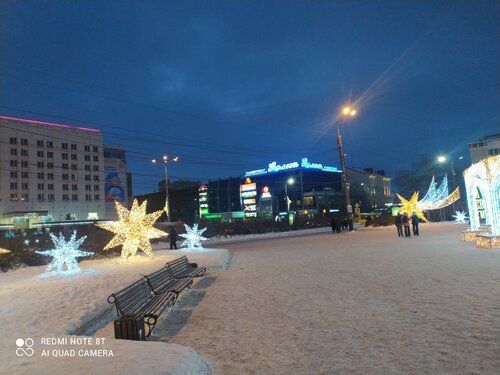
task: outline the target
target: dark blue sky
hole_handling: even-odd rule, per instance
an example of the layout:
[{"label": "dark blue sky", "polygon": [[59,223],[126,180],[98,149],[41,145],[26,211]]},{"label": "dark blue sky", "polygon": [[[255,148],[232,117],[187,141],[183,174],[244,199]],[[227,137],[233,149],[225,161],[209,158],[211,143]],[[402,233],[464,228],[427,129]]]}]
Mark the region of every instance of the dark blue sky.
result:
[{"label": "dark blue sky", "polygon": [[342,126],[348,166],[384,169],[391,175],[406,168],[423,154],[447,153],[454,157],[463,155],[468,162],[466,144],[488,134],[500,132],[500,18],[500,1],[367,1],[78,1],[7,1],[1,2],[0,113],[4,115],[89,126],[103,130],[106,143],[123,145],[127,148],[129,169],[134,175],[134,194],[153,191],[163,174],[162,168],[150,165],[151,156],[180,155],[180,162],[168,169],[173,178],[206,179],[239,175],[248,170],[262,168],[272,161],[284,163],[306,156],[312,161],[339,166],[334,120],[343,103],[350,100],[358,104],[358,117]]}]

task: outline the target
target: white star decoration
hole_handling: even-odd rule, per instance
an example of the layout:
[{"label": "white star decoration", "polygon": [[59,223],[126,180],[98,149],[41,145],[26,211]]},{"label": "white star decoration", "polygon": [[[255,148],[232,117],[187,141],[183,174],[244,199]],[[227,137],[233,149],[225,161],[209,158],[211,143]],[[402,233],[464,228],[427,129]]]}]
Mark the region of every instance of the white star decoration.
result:
[{"label": "white star decoration", "polygon": [[185,224],[184,225],[186,230],[186,234],[180,234],[180,236],[185,238],[180,247],[184,246],[188,248],[203,248],[201,241],[207,240],[207,238],[203,237],[202,234],[207,228],[205,228],[198,230],[198,224],[194,224],[192,228]]},{"label": "white star decoration", "polygon": [[53,257],[53,261],[46,266],[46,271],[50,271],[54,269],[58,273],[63,273],[64,266],[66,265],[66,271],[77,271],[81,268],[78,267],[77,257],[81,257],[93,255],[94,253],[79,250],[80,245],[86,240],[86,236],[76,240],[77,231],[74,231],[67,243],[61,232],[57,238],[54,234],[50,233],[50,236],[56,248],[45,251],[36,251],[36,253]]},{"label": "white star decoration", "polygon": [[457,223],[465,223],[468,218],[466,217],[467,213],[463,211],[455,211],[455,215],[452,215],[453,218],[454,216],[456,224]]}]

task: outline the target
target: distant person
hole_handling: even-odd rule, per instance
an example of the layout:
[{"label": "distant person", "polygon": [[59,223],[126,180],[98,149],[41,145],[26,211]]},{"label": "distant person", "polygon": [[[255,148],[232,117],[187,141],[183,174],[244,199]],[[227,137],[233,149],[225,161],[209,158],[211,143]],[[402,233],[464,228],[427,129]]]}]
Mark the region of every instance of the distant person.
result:
[{"label": "distant person", "polygon": [[342,229],[347,230],[349,226],[349,222],[347,218],[348,217],[344,218],[342,225]]},{"label": "distant person", "polygon": [[335,220],[336,219],[332,218],[330,223],[331,229],[332,227],[332,232],[335,233],[337,231],[336,226]]},{"label": "distant person", "polygon": [[413,234],[415,236],[419,236],[419,218],[415,211],[412,213],[411,219]]},{"label": "distant person", "polygon": [[395,218],[395,224],[397,229],[398,237],[403,237],[402,221],[402,217],[400,213],[398,212]]},{"label": "distant person", "polygon": [[348,220],[348,225],[349,231],[353,231],[354,227],[353,226],[353,221],[350,217]]},{"label": "distant person", "polygon": [[404,212],[402,219],[402,225],[403,223],[405,237],[407,238],[411,237],[410,228],[410,217],[409,217],[407,212]]},{"label": "distant person", "polygon": [[170,244],[170,249],[172,250],[173,248],[177,250],[177,243],[178,235],[174,227],[172,227],[169,234]]}]

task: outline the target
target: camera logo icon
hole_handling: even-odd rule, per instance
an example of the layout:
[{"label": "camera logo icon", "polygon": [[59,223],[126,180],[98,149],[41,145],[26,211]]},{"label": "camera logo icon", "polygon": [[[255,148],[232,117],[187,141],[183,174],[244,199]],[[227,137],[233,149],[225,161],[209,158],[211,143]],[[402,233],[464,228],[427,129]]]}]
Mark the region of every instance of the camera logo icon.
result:
[{"label": "camera logo icon", "polygon": [[31,338],[21,339],[23,338],[18,338],[16,341],[16,345],[17,347],[16,352],[17,356],[26,356],[30,357],[34,355],[34,349],[32,348],[34,344],[34,340]]}]

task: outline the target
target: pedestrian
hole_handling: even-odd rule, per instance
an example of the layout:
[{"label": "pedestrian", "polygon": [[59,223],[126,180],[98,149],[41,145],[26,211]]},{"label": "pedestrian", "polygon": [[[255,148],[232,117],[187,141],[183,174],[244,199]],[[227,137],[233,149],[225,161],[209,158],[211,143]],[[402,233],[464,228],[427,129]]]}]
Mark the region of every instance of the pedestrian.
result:
[{"label": "pedestrian", "polygon": [[413,234],[415,236],[419,236],[419,218],[415,211],[412,215],[411,218]]},{"label": "pedestrian", "polygon": [[171,227],[169,235],[170,243],[170,247],[171,251],[174,247],[177,251],[177,241],[178,235],[174,227],[172,225],[172,229]]},{"label": "pedestrian", "polygon": [[336,219],[332,218],[330,223],[331,229],[332,227],[332,232],[335,233],[336,231],[336,225],[335,220]]},{"label": "pedestrian", "polygon": [[397,229],[398,237],[403,237],[402,221],[402,217],[400,213],[401,212],[398,212],[395,218],[395,224]]},{"label": "pedestrian", "polygon": [[410,217],[409,217],[407,212],[404,212],[402,219],[402,225],[403,223],[405,237],[407,238],[411,237],[410,228]]},{"label": "pedestrian", "polygon": [[344,218],[342,225],[342,229],[347,230],[349,225],[349,223],[347,218],[348,217]]}]

